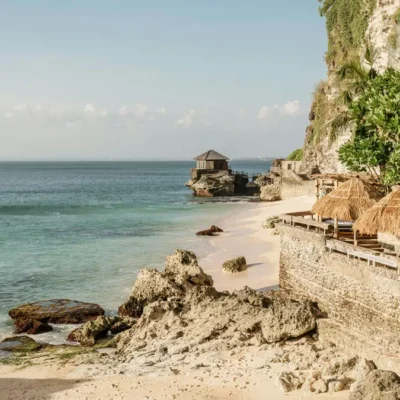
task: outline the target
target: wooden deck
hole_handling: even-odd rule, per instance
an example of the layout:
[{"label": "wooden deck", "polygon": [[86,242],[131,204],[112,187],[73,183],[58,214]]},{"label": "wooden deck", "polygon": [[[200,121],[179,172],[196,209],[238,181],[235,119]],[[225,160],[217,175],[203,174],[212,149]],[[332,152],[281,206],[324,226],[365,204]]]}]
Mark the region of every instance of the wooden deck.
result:
[{"label": "wooden deck", "polygon": [[281,221],[285,224],[289,224],[292,226],[303,226],[309,230],[313,229],[314,230],[320,231],[324,233],[324,235],[331,234],[333,233],[333,224],[318,221],[314,220],[312,215],[310,211],[305,211],[303,212],[298,212],[287,214],[283,214],[278,216]]},{"label": "wooden deck", "polygon": [[350,226],[343,226],[340,230],[339,238],[334,238],[334,226],[332,223],[322,222],[314,220],[310,211],[278,215],[283,224],[288,224],[292,226],[297,226],[322,233],[327,237],[326,246],[328,250],[338,252],[347,255],[347,257],[354,257],[368,262],[368,265],[379,265],[394,269],[400,274],[400,255],[387,253],[379,242],[376,235],[364,236],[355,236]]}]

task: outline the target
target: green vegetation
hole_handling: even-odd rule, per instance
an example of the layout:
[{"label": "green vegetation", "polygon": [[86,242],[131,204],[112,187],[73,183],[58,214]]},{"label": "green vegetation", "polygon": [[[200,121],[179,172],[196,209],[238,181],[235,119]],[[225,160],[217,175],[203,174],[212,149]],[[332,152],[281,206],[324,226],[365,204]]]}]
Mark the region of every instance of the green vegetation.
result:
[{"label": "green vegetation", "polygon": [[358,93],[358,97],[350,103],[347,113],[347,121],[353,123],[355,132],[352,140],[339,149],[339,159],[352,171],[368,171],[376,175],[384,183],[388,185],[399,184],[400,178],[400,72],[389,68],[385,73],[374,78],[364,81],[362,90]]},{"label": "green vegetation", "polygon": [[292,161],[301,161],[303,157],[303,150],[304,149],[300,148],[295,150],[287,157],[287,160]]},{"label": "green vegetation", "polygon": [[368,25],[369,19],[373,12],[377,0],[317,0],[321,3],[320,10],[320,14],[326,18],[326,23],[328,34],[328,51],[326,55],[327,64],[334,67],[354,57],[359,51],[364,42],[365,35]]}]

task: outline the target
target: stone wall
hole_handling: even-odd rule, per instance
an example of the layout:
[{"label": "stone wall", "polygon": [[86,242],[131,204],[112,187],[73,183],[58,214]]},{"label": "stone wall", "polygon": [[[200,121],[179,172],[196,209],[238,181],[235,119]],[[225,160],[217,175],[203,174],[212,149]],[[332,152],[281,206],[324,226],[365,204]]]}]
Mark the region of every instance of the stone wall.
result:
[{"label": "stone wall", "polygon": [[281,198],[286,199],[294,197],[305,196],[315,196],[315,181],[303,181],[302,183],[288,182],[283,179],[281,190]]},{"label": "stone wall", "polygon": [[339,253],[330,253],[325,246],[326,238],[321,234],[296,227],[281,225],[279,229],[281,234],[280,283],[282,289],[298,297],[310,299],[316,303],[327,318],[320,321],[319,328],[321,337],[331,341],[344,348],[355,349],[362,355],[375,361],[380,368],[390,368],[400,373],[400,282],[396,271],[381,267],[369,266],[367,262],[351,258]]}]

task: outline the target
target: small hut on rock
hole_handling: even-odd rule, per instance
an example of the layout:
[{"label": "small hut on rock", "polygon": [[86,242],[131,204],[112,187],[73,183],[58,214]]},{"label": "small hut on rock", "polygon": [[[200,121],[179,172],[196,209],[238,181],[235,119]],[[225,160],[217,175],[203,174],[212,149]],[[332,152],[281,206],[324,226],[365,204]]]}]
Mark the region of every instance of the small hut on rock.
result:
[{"label": "small hut on rock", "polygon": [[[376,187],[356,177],[349,180],[318,201],[313,207],[311,212],[321,218],[330,218],[334,220],[335,236],[339,237],[339,221],[348,222],[354,222],[366,211],[382,198],[382,193],[378,191]],[[351,226],[349,230],[351,231]]]},{"label": "small hut on rock", "polygon": [[354,225],[353,229],[361,234],[374,235],[378,234],[378,240],[384,247],[399,252],[400,250],[400,188],[397,188],[382,199],[371,208],[363,213]]},{"label": "small hut on rock", "polygon": [[196,162],[196,168],[200,170],[221,171],[226,171],[230,169],[228,164],[229,158],[213,150],[209,150],[195,158]]}]

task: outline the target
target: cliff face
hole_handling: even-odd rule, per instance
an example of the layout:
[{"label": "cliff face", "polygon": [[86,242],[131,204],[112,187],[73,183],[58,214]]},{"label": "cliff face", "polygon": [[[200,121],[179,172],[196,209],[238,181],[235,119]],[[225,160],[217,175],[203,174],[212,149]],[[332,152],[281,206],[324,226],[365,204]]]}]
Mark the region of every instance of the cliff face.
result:
[{"label": "cliff face", "polygon": [[328,69],[328,79],[319,83],[315,91],[310,114],[310,124],[307,128],[304,149],[303,168],[304,172],[309,173],[317,167],[322,173],[343,173],[345,169],[338,159],[338,148],[351,138],[351,130],[347,129],[339,133],[337,137],[332,138],[329,130],[328,123],[340,110],[337,100],[341,91],[340,85],[336,78],[336,71],[338,67],[347,61],[361,58],[367,45],[375,51],[374,68],[381,73],[390,66],[396,69],[400,69],[400,0],[319,0],[321,3],[320,12],[326,19],[328,42],[328,50],[326,54],[326,61]]}]

